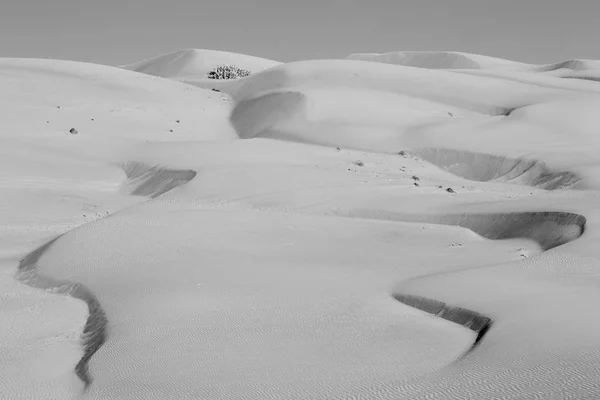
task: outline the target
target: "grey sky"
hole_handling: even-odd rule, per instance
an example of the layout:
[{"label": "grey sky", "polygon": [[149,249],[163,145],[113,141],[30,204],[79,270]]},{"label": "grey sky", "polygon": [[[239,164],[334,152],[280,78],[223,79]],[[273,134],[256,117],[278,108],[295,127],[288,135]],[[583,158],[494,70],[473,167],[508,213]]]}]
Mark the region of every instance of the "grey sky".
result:
[{"label": "grey sky", "polygon": [[244,53],[282,61],[318,58],[339,58],[355,52],[384,52],[398,50],[450,50],[470,52],[535,63],[544,63],[573,58],[600,59],[600,0],[285,0],[0,0],[0,57],[31,57],[68,59],[115,65],[132,62],[184,48],[205,48]]}]

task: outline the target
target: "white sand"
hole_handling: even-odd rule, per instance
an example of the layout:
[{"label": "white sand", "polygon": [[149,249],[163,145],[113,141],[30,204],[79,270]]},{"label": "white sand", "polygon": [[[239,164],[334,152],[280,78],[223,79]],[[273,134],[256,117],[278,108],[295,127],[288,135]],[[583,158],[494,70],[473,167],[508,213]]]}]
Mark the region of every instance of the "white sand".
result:
[{"label": "white sand", "polygon": [[[256,61],[261,73],[225,85],[229,95],[180,83],[222,61],[209,51],[182,66],[170,54],[129,67],[149,74],[77,62],[0,59],[0,116],[5,125],[1,135],[0,204],[1,217],[0,342],[0,398],[180,399],[473,399],[596,398],[599,393],[600,323],[593,317],[600,298],[595,224],[598,216],[599,83],[553,75],[548,68],[525,68],[508,61],[464,54],[447,64],[448,53],[381,58],[396,65],[353,60],[320,60],[279,65]],[[476,335],[472,330],[398,302],[394,294],[421,296],[491,317],[494,323],[476,348],[470,350]],[[99,302],[108,323],[92,325],[87,312],[92,300]],[[94,342],[102,345],[87,363],[89,374],[75,368]],[[17,273],[19,260],[59,235],[63,235],[21,265],[35,271]],[[226,61],[248,68],[251,58],[227,53]],[[596,62],[562,67],[593,75]],[[94,326],[94,333],[81,336],[85,326]],[[87,388],[80,376],[91,379]]]}]

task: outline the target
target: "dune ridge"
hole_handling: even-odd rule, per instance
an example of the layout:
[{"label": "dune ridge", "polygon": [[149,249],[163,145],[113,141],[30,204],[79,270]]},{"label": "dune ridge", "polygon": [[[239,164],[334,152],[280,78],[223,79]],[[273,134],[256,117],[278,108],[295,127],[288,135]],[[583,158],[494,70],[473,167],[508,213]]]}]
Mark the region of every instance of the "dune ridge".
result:
[{"label": "dune ridge", "polygon": [[[86,390],[92,382],[92,377],[89,372],[88,364],[92,357],[106,341],[108,334],[107,328],[108,318],[100,302],[93,292],[80,283],[57,280],[38,273],[39,260],[64,233],[36,249],[24,257],[19,264],[18,279],[27,285],[41,289],[54,291],[84,301],[88,307],[88,315],[81,339],[83,350],[83,355],[75,367],[75,373],[84,382]],[[123,169],[128,179],[124,185],[132,195],[147,197],[151,200],[165,193],[190,181],[196,176],[196,172],[191,170],[176,170],[132,161],[124,164]]]},{"label": "dune ridge", "polygon": [[475,332],[476,336],[473,345],[464,353],[463,358],[470,352],[474,350],[480,343],[493,324],[493,320],[486,316],[471,310],[459,307],[450,306],[440,301],[419,296],[410,295],[395,293],[392,297],[401,303],[428,313],[465,327]]},{"label": "dune ridge", "polygon": [[388,220],[393,221],[428,223],[464,227],[485,238],[493,240],[499,240],[515,238],[526,238],[535,241],[545,251],[549,250],[577,239],[584,233],[587,220],[583,215],[567,212],[541,212],[537,211],[521,212],[477,213],[449,214],[404,214],[387,211],[378,211],[362,209],[352,209],[348,215],[356,217]]},{"label": "dune ridge", "polygon": [[106,339],[107,334],[106,329],[108,321],[105,313],[98,299],[88,288],[81,284],[67,281],[60,281],[37,273],[38,265],[39,260],[44,254],[60,236],[59,236],[30,253],[19,263],[18,278],[21,282],[36,288],[53,291],[59,293],[81,300],[87,304],[88,310],[88,315],[82,335],[81,339],[83,350],[83,354],[80,360],[75,367],[75,373],[84,384],[87,389],[92,382],[92,378],[89,373],[88,363],[95,352],[102,346]]}]

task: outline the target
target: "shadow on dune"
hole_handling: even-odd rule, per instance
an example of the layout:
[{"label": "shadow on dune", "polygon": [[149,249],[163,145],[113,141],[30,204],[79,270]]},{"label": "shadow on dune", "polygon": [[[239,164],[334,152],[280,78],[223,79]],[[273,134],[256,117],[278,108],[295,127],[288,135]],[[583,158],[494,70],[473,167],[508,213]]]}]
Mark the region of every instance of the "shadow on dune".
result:
[{"label": "shadow on dune", "polygon": [[[62,281],[45,276],[38,273],[39,261],[43,255],[63,234],[28,254],[19,264],[18,279],[29,286],[64,294],[84,301],[88,307],[88,315],[82,335],[82,342],[84,353],[82,357],[75,367],[75,373],[84,383],[86,388],[91,384],[92,378],[89,373],[88,364],[92,357],[104,343],[107,337],[107,324],[108,320],[106,314],[97,298],[90,290],[80,283],[73,283],[66,280]],[[192,170],[171,170],[166,168],[149,166],[143,163],[131,162],[122,167],[129,180],[126,184],[133,195],[146,196],[150,198],[154,198],[188,182],[196,176],[196,172]]]},{"label": "shadow on dune", "polygon": [[304,118],[308,102],[305,95],[300,92],[295,92],[279,92],[266,94],[256,99],[252,98],[239,101],[231,113],[230,120],[236,131],[241,139],[247,139],[261,136],[265,132],[276,130],[278,125],[285,123],[289,120],[300,117]]},{"label": "shadow on dune", "polygon": [[198,174],[192,170],[179,170],[169,169],[157,166],[150,166],[146,164],[137,162],[129,162],[122,167],[128,179],[125,185],[129,192],[133,195],[155,198],[167,192],[192,180]]},{"label": "shadow on dune", "polygon": [[393,297],[398,301],[406,305],[421,310],[470,329],[476,333],[476,337],[472,346],[467,352],[471,351],[480,343],[484,336],[491,327],[493,323],[491,318],[470,310],[458,307],[453,307],[439,301],[423,297],[403,294],[394,294]]},{"label": "shadow on dune", "polygon": [[409,151],[410,153],[455,175],[465,179],[482,182],[493,181],[518,184],[550,190],[568,188],[581,181],[577,175],[568,171],[553,171],[542,161],[518,158],[514,159],[503,156],[460,150],[441,148],[423,148]]}]

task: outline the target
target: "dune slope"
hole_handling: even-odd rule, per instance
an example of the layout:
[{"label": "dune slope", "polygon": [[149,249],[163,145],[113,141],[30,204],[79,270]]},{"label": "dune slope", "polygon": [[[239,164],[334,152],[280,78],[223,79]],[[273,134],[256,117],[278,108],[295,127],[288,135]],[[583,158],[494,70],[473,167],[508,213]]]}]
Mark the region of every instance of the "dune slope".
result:
[{"label": "dune slope", "polygon": [[214,50],[194,49],[186,49],[121,66],[121,68],[146,74],[180,81],[206,88],[221,88],[225,82],[216,81],[208,78],[208,73],[212,71],[217,67],[223,65],[232,65],[255,73],[282,64],[279,62],[253,56],[235,53]]}]

